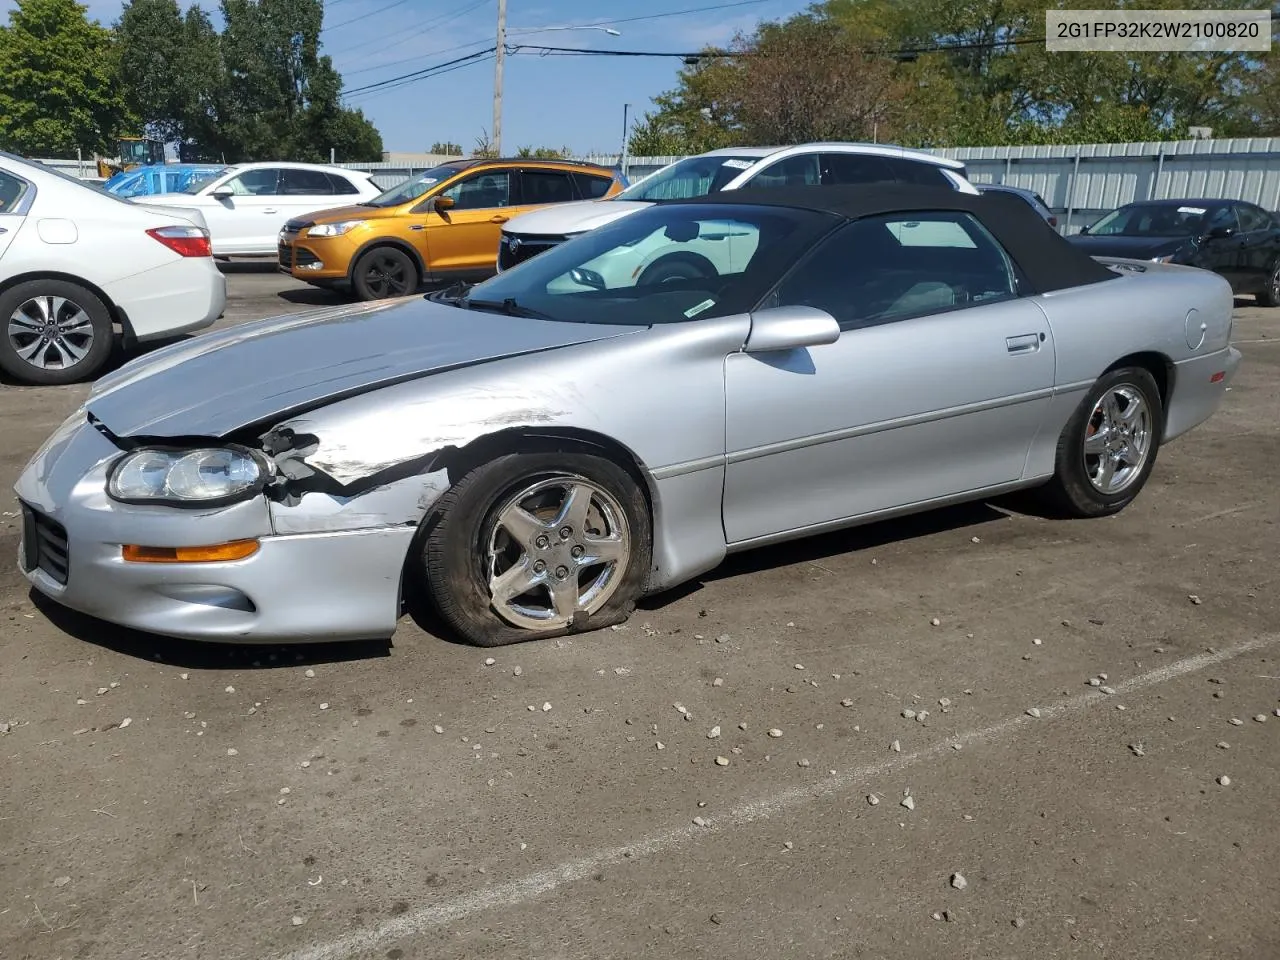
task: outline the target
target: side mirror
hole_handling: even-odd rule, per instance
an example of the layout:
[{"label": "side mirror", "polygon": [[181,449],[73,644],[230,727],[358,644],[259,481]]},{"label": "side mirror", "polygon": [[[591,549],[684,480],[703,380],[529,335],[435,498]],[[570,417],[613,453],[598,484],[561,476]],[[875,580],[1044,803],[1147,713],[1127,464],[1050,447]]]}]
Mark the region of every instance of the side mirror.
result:
[{"label": "side mirror", "polygon": [[447,211],[455,206],[455,201],[451,198],[442,195],[432,198],[429,209],[434,212],[441,213]]},{"label": "side mirror", "polygon": [[839,339],[841,331],[838,323],[832,315],[817,308],[805,306],[782,306],[763,309],[751,314],[751,328],[743,350],[748,353],[775,352],[833,343]]},{"label": "side mirror", "polygon": [[1208,239],[1223,239],[1231,237],[1235,232],[1234,228],[1225,225],[1211,228],[1206,235]]},{"label": "side mirror", "polygon": [[1087,235],[1089,232],[1089,225],[1084,225],[1086,226],[1081,227],[1077,234],[1081,235]]},{"label": "side mirror", "polygon": [[233,191],[228,187],[223,186],[218,188],[211,192],[210,196],[219,200],[229,199],[234,196]]}]

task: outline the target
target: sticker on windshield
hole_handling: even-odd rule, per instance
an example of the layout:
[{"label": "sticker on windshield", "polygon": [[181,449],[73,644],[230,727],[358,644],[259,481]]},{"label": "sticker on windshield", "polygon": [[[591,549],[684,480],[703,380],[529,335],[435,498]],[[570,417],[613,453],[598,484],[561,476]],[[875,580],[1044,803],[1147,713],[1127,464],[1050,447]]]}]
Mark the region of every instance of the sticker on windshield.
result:
[{"label": "sticker on windshield", "polygon": [[715,299],[707,299],[683,312],[686,318],[692,318],[697,315],[712,307],[715,303]]},{"label": "sticker on windshield", "polygon": [[429,185],[434,184],[438,182],[438,178],[430,177],[422,177],[417,181],[424,185]]},{"label": "sticker on windshield", "polygon": [[743,170],[748,169],[754,165],[752,161],[737,159],[730,159],[723,162],[722,166],[727,168]]},{"label": "sticker on windshield", "polygon": [[1205,208],[1182,206],[1178,208],[1178,212],[1185,214],[1202,215],[1207,212]]}]

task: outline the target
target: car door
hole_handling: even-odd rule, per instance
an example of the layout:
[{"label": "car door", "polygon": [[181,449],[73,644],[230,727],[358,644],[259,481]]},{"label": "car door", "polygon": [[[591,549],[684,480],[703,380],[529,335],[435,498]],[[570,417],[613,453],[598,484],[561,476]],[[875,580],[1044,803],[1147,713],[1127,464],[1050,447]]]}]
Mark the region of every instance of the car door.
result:
[{"label": "car door", "polygon": [[767,354],[732,353],[726,361],[727,460],[722,517],[728,542],[739,543],[1020,481],[1030,445],[1046,414],[1055,379],[1053,334],[1038,304],[1022,294],[1016,268],[994,238],[968,213],[942,212],[870,217],[844,226],[817,246],[765,302],[766,306],[808,305],[826,310],[838,319],[842,333],[834,344]]},{"label": "car door", "polygon": [[513,207],[514,195],[511,170],[485,169],[456,181],[438,195],[453,200],[453,206],[446,210],[426,213],[421,225],[425,230],[430,270],[435,271],[471,273],[494,269],[502,224],[515,214]]},{"label": "car door", "polygon": [[1277,255],[1276,233],[1272,217],[1265,211],[1255,205],[1247,203],[1236,203],[1235,212],[1240,225],[1242,289],[1251,292],[1259,291],[1269,280]]},{"label": "car door", "polygon": [[1196,265],[1220,274],[1231,283],[1233,289],[1238,291],[1247,285],[1247,272],[1243,263],[1244,239],[1240,234],[1240,227],[1233,205],[1225,204],[1207,209],[1202,230],[1204,234],[1200,254]]},{"label": "car door", "polygon": [[0,169],[0,259],[4,256],[25,221],[27,209],[32,199],[32,186],[25,180],[5,170]]},{"label": "car door", "polygon": [[283,207],[279,193],[281,169],[273,167],[246,169],[207,188],[203,195],[210,199],[200,207],[208,225],[214,254],[224,255],[275,253],[278,231],[290,217],[282,214]]}]

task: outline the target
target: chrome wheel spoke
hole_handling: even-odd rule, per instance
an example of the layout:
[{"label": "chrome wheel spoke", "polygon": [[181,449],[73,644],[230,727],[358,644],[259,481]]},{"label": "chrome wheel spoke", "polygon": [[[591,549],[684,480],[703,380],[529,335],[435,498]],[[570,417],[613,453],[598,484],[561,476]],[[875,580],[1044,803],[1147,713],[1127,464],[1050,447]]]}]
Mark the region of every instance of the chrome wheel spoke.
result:
[{"label": "chrome wheel spoke", "polygon": [[605,563],[614,564],[619,564],[626,559],[629,551],[629,545],[619,537],[598,538],[592,537],[585,537],[584,542],[585,554],[578,560],[579,566],[586,567]]},{"label": "chrome wheel spoke", "polygon": [[592,490],[584,484],[574,484],[568,487],[556,518],[552,525],[553,529],[569,528],[574,536],[584,531],[591,505]]},{"label": "chrome wheel spoke", "polygon": [[1145,405],[1140,397],[1134,396],[1129,402],[1124,411],[1119,414],[1119,422],[1125,426],[1132,429],[1140,425],[1141,421],[1145,413]]},{"label": "chrome wheel spoke", "polygon": [[1110,437],[1110,432],[1104,428],[1101,428],[1093,434],[1086,437],[1084,444],[1084,452],[1088,455],[1105,456]]},{"label": "chrome wheel spoke", "polygon": [[1105,491],[1109,488],[1114,478],[1116,461],[1109,455],[1105,455],[1100,458],[1095,478],[1095,484]]},{"label": "chrome wheel spoke", "polygon": [[79,362],[88,353],[88,349],[84,347],[77,347],[64,337],[56,337],[53,344],[67,357],[74,363]]},{"label": "chrome wheel spoke", "polygon": [[42,325],[38,322],[28,317],[20,309],[11,316],[9,323],[9,336],[35,333],[39,333],[42,329]]},{"label": "chrome wheel spoke", "polygon": [[1111,388],[1096,402],[1088,422],[1097,425],[1093,433],[1085,436],[1081,445],[1086,474],[1093,487],[1102,494],[1112,496],[1124,490],[1141,477],[1152,447],[1150,407],[1144,393],[1134,385],[1121,383]]},{"label": "chrome wheel spoke", "polygon": [[86,314],[81,311],[58,324],[58,331],[62,336],[93,337],[92,321]]},{"label": "chrome wheel spoke", "polygon": [[489,584],[491,596],[496,602],[507,604],[531,590],[544,579],[534,572],[531,564],[526,557],[500,575],[491,578]]},{"label": "chrome wheel spoke", "polygon": [[549,589],[555,616],[558,621],[568,622],[578,610],[579,604],[579,589],[577,579],[571,573],[569,577],[549,581]]},{"label": "chrome wheel spoke", "polygon": [[20,358],[36,366],[43,368],[45,365],[50,344],[46,339],[36,339],[30,345],[16,349]]},{"label": "chrome wheel spoke", "polygon": [[547,535],[550,528],[523,508],[518,504],[514,504],[500,514],[498,522],[514,540],[521,544],[527,550],[531,549],[539,535]]}]

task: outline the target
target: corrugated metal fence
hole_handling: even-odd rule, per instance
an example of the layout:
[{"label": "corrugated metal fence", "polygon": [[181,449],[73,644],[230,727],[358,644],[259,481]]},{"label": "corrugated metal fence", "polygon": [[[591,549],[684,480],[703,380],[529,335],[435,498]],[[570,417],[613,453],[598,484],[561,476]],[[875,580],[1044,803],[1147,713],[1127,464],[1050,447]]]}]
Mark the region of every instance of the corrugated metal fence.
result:
[{"label": "corrugated metal fence", "polygon": [[[1059,216],[1061,232],[1072,233],[1112,208],[1136,200],[1175,197],[1230,198],[1256,202],[1268,210],[1280,211],[1280,138],[1253,138],[1105,144],[947,148],[931,152],[965,161],[972,182],[1005,184],[1035,190]],[[354,163],[341,165],[369,172],[380,186],[390,187],[426,168],[399,163]],[[681,157],[628,157],[625,171],[633,181]],[[78,177],[93,178],[93,164],[59,160],[42,161]],[[616,167],[620,156],[614,154],[584,156],[577,158]]]}]

